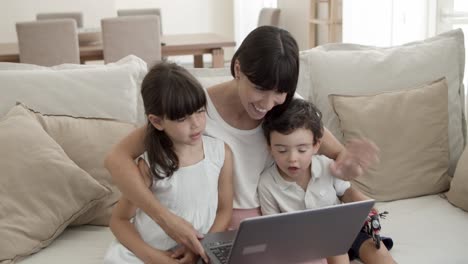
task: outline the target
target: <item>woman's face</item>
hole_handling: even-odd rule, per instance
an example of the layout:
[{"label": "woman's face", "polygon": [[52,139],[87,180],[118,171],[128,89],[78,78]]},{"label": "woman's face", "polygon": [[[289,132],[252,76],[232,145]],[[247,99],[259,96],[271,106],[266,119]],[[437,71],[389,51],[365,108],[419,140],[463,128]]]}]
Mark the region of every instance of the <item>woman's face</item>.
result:
[{"label": "woman's face", "polygon": [[287,95],[287,93],[281,93],[274,90],[264,90],[263,87],[259,87],[254,84],[239,70],[239,76],[238,83],[240,100],[246,111],[251,118],[255,120],[259,120],[263,119],[267,112],[271,110],[274,106],[279,105],[284,103]]}]

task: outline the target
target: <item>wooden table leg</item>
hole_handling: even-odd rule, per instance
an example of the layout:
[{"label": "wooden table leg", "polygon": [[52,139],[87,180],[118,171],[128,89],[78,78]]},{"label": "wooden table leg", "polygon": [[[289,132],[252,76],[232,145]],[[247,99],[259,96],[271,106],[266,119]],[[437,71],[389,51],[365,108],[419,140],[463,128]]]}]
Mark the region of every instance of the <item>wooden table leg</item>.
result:
[{"label": "wooden table leg", "polygon": [[204,66],[203,59],[203,55],[194,55],[194,67],[197,68],[203,68]]},{"label": "wooden table leg", "polygon": [[224,67],[224,51],[221,47],[220,49],[214,49],[212,52],[212,67],[215,68],[220,68]]}]

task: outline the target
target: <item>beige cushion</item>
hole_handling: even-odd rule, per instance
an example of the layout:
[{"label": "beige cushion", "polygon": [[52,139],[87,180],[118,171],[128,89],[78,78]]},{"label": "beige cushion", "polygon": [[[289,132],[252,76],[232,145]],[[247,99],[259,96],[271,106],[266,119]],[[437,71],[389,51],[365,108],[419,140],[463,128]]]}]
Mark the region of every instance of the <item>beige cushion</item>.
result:
[{"label": "beige cushion", "polygon": [[109,191],[76,165],[65,153],[61,147],[45,132],[37,121],[20,105],[12,109],[0,123],[0,173],[0,261],[16,260],[38,251],[42,248],[47,246],[74,220],[108,195]]},{"label": "beige cushion", "polygon": [[381,151],[380,156],[381,162],[370,169],[368,173],[356,179],[352,184],[371,197],[380,201],[387,201],[437,193],[447,190],[449,186],[448,168],[449,164],[447,87],[445,79],[442,79],[415,89],[364,96],[342,96],[334,95],[330,96],[332,106],[338,117],[345,141],[355,138],[369,138],[377,144]]},{"label": "beige cushion", "polygon": [[448,200],[454,205],[468,212],[468,146],[464,151],[459,161],[452,181],[450,185],[450,189],[447,194]]},{"label": "beige cushion", "polygon": [[110,190],[111,194],[99,202],[90,210],[76,219],[71,225],[93,224],[96,225],[108,225],[111,212],[113,206],[117,201],[120,195],[118,188],[112,182],[111,176],[104,166],[104,161],[106,154],[110,151],[111,147],[117,143],[132,130],[135,129],[135,125],[123,122],[103,119],[83,118],[77,118],[68,116],[50,115],[46,115],[36,112],[35,116],[46,132],[62,147],[65,152],[77,165],[88,173],[101,184]]}]

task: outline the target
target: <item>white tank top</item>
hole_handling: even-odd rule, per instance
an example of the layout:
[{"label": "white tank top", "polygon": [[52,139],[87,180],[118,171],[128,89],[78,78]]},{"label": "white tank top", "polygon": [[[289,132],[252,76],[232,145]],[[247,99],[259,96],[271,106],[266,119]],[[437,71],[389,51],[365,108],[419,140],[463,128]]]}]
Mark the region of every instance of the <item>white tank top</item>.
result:
[{"label": "white tank top", "polygon": [[[194,226],[194,228],[203,234],[207,233],[213,224],[216,214],[218,203],[218,180],[221,169],[224,164],[225,150],[223,141],[207,136],[203,136],[204,159],[196,164],[180,168],[170,177],[160,180],[154,179],[151,189],[156,198],[167,208],[175,214],[183,218]],[[153,221],[148,215],[138,208],[133,222],[137,230],[145,242],[154,247],[163,250],[167,250],[177,245],[176,242],[165,233],[160,226]],[[104,263],[143,263],[134,254],[116,240],[110,247],[104,259]]]},{"label": "white tank top", "polygon": [[233,177],[234,189],[234,201],[233,206],[237,209],[248,209],[260,207],[257,194],[257,186],[260,175],[264,169],[269,167],[273,162],[268,150],[266,140],[264,137],[261,125],[251,130],[243,130],[232,127],[224,121],[214,106],[207,92],[207,123],[205,133],[210,136],[221,139],[229,145],[233,153],[234,165],[234,173]]}]

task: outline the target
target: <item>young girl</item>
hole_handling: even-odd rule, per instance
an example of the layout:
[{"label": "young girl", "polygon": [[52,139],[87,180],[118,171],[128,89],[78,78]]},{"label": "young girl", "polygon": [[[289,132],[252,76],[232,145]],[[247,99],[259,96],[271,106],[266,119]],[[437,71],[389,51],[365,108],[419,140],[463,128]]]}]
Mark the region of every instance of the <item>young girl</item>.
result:
[{"label": "young girl", "polygon": [[[142,140],[149,166],[140,158],[138,165],[143,181],[152,192],[162,206],[166,207],[169,211],[191,224],[200,233],[225,231],[231,219],[233,194],[232,185],[232,155],[229,147],[220,140],[203,135],[206,123],[205,109],[206,103],[206,95],[200,84],[184,69],[176,64],[163,62],[154,66],[143,80],[141,92],[148,121],[146,137]],[[191,251],[183,247],[174,252],[168,251],[178,244],[168,236],[160,226],[141,210],[134,205],[128,197],[122,196],[115,208],[111,218],[110,227],[118,241],[113,242],[105,257],[105,263],[195,263],[198,257]]]}]

